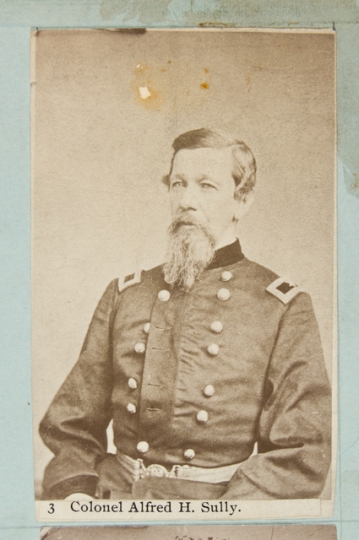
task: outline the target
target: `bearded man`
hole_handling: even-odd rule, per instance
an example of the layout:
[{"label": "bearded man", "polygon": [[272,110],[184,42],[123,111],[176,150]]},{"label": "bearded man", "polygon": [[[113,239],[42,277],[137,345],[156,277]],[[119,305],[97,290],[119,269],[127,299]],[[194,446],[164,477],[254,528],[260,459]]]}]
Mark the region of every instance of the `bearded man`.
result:
[{"label": "bearded man", "polygon": [[[151,270],[139,272],[111,282],[99,303],[89,328],[79,360],[60,389],[41,424],[40,431],[45,443],[55,455],[45,471],[44,498],[191,499],[299,499],[319,497],[325,482],[330,461],[331,399],[317,324],[309,295],[269,270],[245,258],[236,235],[236,224],[252,203],[256,171],[255,160],[249,148],[242,142],[204,128],[181,134],[175,141],[170,173],[164,180],[168,186],[172,216],[165,264]],[[112,419],[117,454],[107,454],[106,429]]]}]

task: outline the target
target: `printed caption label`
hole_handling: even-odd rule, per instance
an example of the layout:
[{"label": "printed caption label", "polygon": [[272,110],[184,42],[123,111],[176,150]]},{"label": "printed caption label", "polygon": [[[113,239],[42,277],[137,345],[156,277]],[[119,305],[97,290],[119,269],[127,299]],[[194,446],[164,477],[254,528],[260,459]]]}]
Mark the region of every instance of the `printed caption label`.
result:
[{"label": "printed caption label", "polygon": [[42,522],[57,521],[111,521],[130,522],[139,521],[144,522],[190,520],[226,521],[230,520],[237,521],[248,519],[265,517],[271,519],[301,517],[317,517],[325,515],[320,500],[269,501],[182,501],[104,500],[83,501],[79,500],[69,501],[62,500],[52,501],[36,501],[36,508],[37,520]]}]

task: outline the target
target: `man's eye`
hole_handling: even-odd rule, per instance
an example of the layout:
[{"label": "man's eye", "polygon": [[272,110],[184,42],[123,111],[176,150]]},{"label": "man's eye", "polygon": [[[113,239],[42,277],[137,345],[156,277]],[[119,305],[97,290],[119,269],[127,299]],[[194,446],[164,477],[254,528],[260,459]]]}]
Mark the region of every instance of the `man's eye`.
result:
[{"label": "man's eye", "polygon": [[184,183],[181,181],[176,181],[171,184],[171,189],[182,187],[184,186]]},{"label": "man's eye", "polygon": [[215,189],[216,189],[215,186],[209,183],[205,182],[203,182],[202,184],[201,182],[201,187],[206,190]]}]

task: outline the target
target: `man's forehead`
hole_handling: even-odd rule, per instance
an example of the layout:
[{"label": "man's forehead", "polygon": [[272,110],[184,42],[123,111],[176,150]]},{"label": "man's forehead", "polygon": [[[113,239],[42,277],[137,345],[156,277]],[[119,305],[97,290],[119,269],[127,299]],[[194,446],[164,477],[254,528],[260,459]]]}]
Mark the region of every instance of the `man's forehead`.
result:
[{"label": "man's forehead", "polygon": [[183,171],[220,171],[224,172],[226,170],[231,171],[233,164],[233,156],[231,147],[220,148],[204,147],[205,148],[187,149],[182,149],[177,152],[174,159],[172,171],[172,176]]}]

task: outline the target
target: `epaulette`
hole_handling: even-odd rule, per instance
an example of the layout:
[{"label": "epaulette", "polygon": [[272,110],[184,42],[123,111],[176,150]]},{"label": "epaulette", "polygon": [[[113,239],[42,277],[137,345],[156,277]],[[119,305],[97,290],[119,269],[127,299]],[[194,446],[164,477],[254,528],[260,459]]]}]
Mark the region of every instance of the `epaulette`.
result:
[{"label": "epaulette", "polygon": [[287,278],[283,277],[279,277],[266,288],[267,293],[268,292],[280,300],[284,305],[288,304],[298,293],[302,292],[300,288],[290,282]]},{"label": "epaulette", "polygon": [[127,288],[131,286],[135,285],[141,282],[141,276],[142,270],[139,270],[134,273],[126,276],[122,278],[119,278],[118,283],[119,292],[123,291]]}]

